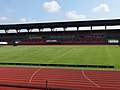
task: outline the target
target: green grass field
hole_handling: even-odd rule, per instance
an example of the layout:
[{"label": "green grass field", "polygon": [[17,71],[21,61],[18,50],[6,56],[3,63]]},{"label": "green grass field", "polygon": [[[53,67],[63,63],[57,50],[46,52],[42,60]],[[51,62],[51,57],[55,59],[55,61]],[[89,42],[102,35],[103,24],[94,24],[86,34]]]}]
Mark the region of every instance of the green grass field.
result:
[{"label": "green grass field", "polygon": [[118,46],[19,46],[15,47],[11,46],[1,46],[0,49],[0,62],[15,62],[32,63],[49,64],[47,63],[58,64],[80,64],[97,65],[115,65],[120,66],[120,47]]}]

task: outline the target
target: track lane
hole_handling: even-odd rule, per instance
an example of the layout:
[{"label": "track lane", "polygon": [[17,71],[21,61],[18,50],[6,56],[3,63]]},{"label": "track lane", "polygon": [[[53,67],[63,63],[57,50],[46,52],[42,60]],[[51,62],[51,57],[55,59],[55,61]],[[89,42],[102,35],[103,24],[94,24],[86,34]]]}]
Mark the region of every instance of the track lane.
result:
[{"label": "track lane", "polygon": [[[33,85],[40,86],[38,85],[45,86],[46,79],[47,81],[48,79],[48,83],[49,87],[55,87],[70,88],[74,88],[78,89],[78,90],[82,88],[82,89],[87,90],[87,88],[93,88],[90,90],[107,90],[105,89],[112,90],[119,90],[120,88],[120,79],[117,77],[120,77],[120,71],[111,71],[93,70],[84,70],[68,69],[63,69],[45,68],[29,68],[11,67],[0,67],[0,83],[12,84],[29,85]],[[98,87],[99,86],[101,87]]]}]

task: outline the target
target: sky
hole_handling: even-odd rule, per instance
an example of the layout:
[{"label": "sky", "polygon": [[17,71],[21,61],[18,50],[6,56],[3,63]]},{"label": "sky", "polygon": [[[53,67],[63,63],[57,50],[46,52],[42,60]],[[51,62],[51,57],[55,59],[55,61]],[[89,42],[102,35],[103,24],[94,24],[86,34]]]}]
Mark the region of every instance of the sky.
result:
[{"label": "sky", "polygon": [[28,23],[45,22],[60,21],[85,20],[108,19],[119,19],[120,17],[120,0],[0,0],[0,24],[13,23]]}]

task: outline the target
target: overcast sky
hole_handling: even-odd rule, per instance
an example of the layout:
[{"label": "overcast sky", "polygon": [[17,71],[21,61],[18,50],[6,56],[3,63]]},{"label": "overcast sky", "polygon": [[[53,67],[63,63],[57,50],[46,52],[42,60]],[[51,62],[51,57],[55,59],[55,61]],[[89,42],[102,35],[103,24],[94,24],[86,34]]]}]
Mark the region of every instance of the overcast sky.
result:
[{"label": "overcast sky", "polygon": [[0,0],[0,22],[1,24],[8,23],[23,23],[34,22],[57,21],[75,20],[81,20],[98,19],[110,19],[117,18],[117,20],[120,16],[120,0]]}]

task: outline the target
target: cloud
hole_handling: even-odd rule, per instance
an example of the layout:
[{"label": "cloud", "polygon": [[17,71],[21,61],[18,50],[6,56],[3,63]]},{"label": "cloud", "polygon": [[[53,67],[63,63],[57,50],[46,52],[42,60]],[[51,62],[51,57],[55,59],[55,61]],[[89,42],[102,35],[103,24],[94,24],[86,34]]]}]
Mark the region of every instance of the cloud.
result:
[{"label": "cloud", "polygon": [[51,13],[58,12],[60,10],[61,6],[55,1],[50,1],[52,2],[44,2],[43,6],[45,10]]},{"label": "cloud", "polygon": [[8,18],[3,16],[4,17],[0,17],[0,21],[4,21],[8,20]]},{"label": "cloud", "polygon": [[101,3],[99,6],[93,8],[93,12],[95,13],[100,12],[109,12],[110,10],[108,5],[106,4]]},{"label": "cloud", "polygon": [[69,11],[71,12],[67,12],[65,15],[68,20],[81,20],[86,18],[85,15],[80,15],[76,13],[78,12],[74,11]]},{"label": "cloud", "polygon": [[30,18],[21,18],[19,21],[23,23],[28,22],[32,22],[32,23],[37,21]]}]

